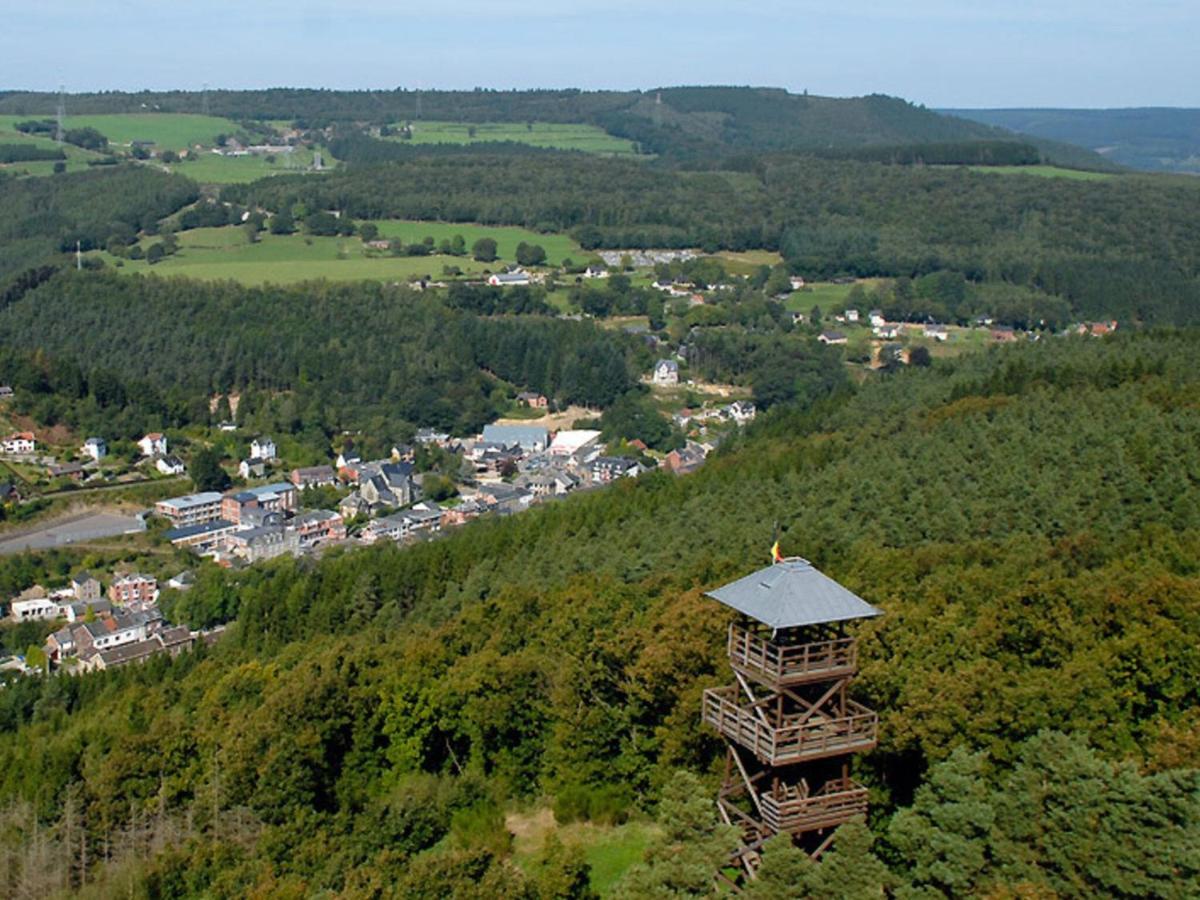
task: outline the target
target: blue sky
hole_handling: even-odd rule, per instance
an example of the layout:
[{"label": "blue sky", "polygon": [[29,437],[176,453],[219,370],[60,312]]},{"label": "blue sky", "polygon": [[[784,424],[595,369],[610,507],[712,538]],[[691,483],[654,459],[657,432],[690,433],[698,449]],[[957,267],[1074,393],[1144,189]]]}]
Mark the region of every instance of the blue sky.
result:
[{"label": "blue sky", "polygon": [[1006,0],[928,0],[822,3],[794,0],[755,3],[593,0],[554,4],[553,0],[461,0],[446,4],[359,0],[349,3],[270,0],[112,0],[108,3],[0,0],[0,88],[53,89],[62,82],[68,90],[296,86],[343,88],[606,87],[625,89],[680,84],[757,84],[834,96],[884,92],[930,106],[1197,106],[1200,77],[1200,0]]}]

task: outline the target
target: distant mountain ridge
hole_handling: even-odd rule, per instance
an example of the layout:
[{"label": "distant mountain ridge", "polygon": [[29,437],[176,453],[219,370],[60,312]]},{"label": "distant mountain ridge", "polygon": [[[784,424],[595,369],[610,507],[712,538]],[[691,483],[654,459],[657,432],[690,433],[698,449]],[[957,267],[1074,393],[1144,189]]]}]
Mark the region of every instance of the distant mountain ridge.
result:
[{"label": "distant mountain ridge", "polygon": [[[1012,141],[1012,134],[986,124],[944,115],[898,98],[879,94],[844,99],[792,93],[778,87],[684,86],[641,91],[530,90],[526,91],[339,91],[283,88],[251,91],[100,93],[70,95],[66,100],[67,113],[205,112],[234,119],[287,119],[312,127],[351,122],[380,125],[421,119],[472,122],[546,122],[591,124],[637,143],[643,152],[676,161],[711,161],[743,154],[832,151],[877,146]],[[0,114],[43,116],[52,115],[58,99],[52,93],[0,92]],[[1030,138],[1046,161],[1084,168],[1115,168],[1099,155]]]},{"label": "distant mountain ridge", "polygon": [[1200,174],[1200,108],[1139,107],[1106,109],[1026,108],[996,109],[943,109],[942,113],[1025,134],[1069,143],[1092,150],[1112,161],[1135,169]]}]

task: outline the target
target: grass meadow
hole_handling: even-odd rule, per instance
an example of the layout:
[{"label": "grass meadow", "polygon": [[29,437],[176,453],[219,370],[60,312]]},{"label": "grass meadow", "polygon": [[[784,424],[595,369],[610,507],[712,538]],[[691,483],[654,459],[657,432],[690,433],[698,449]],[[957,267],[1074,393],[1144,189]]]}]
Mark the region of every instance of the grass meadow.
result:
[{"label": "grass meadow", "polygon": [[412,138],[393,136],[388,139],[416,144],[465,144],[510,141],[544,148],[570,150],[602,154],[629,155],[637,153],[633,141],[608,134],[599,127],[590,125],[537,122],[529,123],[475,123],[432,121],[412,122]]}]

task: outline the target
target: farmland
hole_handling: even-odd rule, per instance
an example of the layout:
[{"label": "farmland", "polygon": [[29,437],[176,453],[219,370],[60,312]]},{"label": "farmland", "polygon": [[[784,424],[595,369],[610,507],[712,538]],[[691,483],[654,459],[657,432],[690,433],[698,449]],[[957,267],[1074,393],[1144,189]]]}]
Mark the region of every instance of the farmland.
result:
[{"label": "farmland", "polygon": [[[269,157],[261,155],[236,156],[225,156],[205,151],[167,167],[171,171],[188,177],[202,184],[223,184],[246,183],[275,174],[293,174],[311,171],[313,151],[298,147],[290,153]],[[325,161],[329,160],[328,154],[324,154]]]},{"label": "farmland", "polygon": [[616,137],[593,125],[537,122],[529,123],[496,122],[484,123],[418,121],[411,124],[411,137],[404,137],[394,134],[389,139],[415,144],[467,144],[493,142],[515,142],[537,147],[614,155],[632,155],[638,153],[635,144],[627,139]]},{"label": "farmland", "polygon": [[[578,259],[582,252],[565,237],[541,236],[518,229],[493,229],[480,226],[450,226],[437,223],[380,222],[411,243],[429,235],[439,238],[461,233],[470,245],[479,235],[497,238],[501,258],[494,264],[477,263],[469,257],[431,256],[420,257],[392,256],[367,250],[358,237],[328,237],[261,234],[258,243],[250,244],[240,228],[234,227],[196,229],[179,233],[179,251],[152,266],[144,260],[121,259],[102,253],[107,264],[121,266],[120,271],[131,274],[152,272],[166,276],[177,275],[206,280],[233,280],[244,284],[291,283],[320,279],[344,281],[361,280],[405,281],[426,276],[439,278],[445,265],[457,266],[466,275],[478,275],[489,269],[496,270],[512,262],[517,240],[556,240],[556,253],[562,254],[574,247]],[[143,242],[143,247],[153,243],[153,239]]]},{"label": "farmland", "polygon": [[541,245],[546,251],[548,264],[558,265],[567,257],[579,263],[590,255],[567,235],[555,234],[544,234],[518,227],[492,226],[473,224],[400,220],[374,220],[381,238],[398,239],[406,243],[415,243],[431,235],[437,244],[443,239],[461,235],[469,248],[475,241],[486,237],[496,240],[500,259],[506,261],[514,261],[517,245],[521,242]]},{"label": "farmland", "polygon": [[[210,147],[219,133],[231,134],[239,130],[239,126],[231,120],[219,117],[185,114],[145,113],[146,114],[66,116],[65,128],[94,128],[105,136],[112,144],[127,145],[134,141],[152,141],[160,149],[180,150],[199,144]],[[0,116],[0,132],[12,132],[17,122],[39,118],[53,118],[53,111],[48,109],[44,116]]]},{"label": "farmland", "polygon": [[995,174],[1009,174],[1026,175],[1038,177],[1086,181],[1099,181],[1108,180],[1119,176],[1112,173],[1108,173],[1064,168],[1052,165],[1033,165],[1023,166],[1009,165],[991,166],[980,165],[967,167],[973,171]]}]

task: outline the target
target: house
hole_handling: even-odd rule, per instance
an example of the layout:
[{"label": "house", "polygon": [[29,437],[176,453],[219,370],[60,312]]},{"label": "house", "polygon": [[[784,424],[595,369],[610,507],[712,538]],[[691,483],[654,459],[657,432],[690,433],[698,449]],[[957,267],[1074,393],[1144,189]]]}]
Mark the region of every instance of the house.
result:
[{"label": "house", "polygon": [[110,585],[108,594],[110,602],[116,605],[148,604],[153,602],[157,599],[158,591],[157,581],[155,577],[136,573],[132,573],[114,579]]},{"label": "house", "polygon": [[218,427],[221,432],[226,433],[236,432],[238,428],[236,422],[226,420],[219,423]]},{"label": "house", "polygon": [[391,447],[391,457],[394,462],[413,462],[415,459],[415,449],[412,445],[399,443]]},{"label": "house", "polygon": [[171,577],[167,582],[167,587],[174,590],[181,591],[185,591],[191,589],[195,583],[195,575],[189,570],[185,570]]},{"label": "house", "polygon": [[437,431],[430,428],[421,428],[416,433],[414,437],[414,442],[422,444],[434,444],[442,446],[448,443],[450,438],[449,434]]},{"label": "house", "polygon": [[946,326],[934,323],[929,323],[924,326],[923,331],[923,336],[939,341],[946,341],[949,336],[948,330]]},{"label": "house", "polygon": [[807,321],[807,317],[805,313],[797,311],[792,311],[791,316],[793,325],[797,325],[805,323]]},{"label": "house", "polygon": [[53,464],[47,467],[47,475],[51,478],[67,478],[73,481],[79,482],[85,477],[86,473],[82,465],[78,463],[65,463],[61,464]]},{"label": "house", "polygon": [[0,401],[8,400],[12,399],[14,395],[14,391],[12,387],[8,385],[0,385]]},{"label": "house", "polygon": [[137,442],[143,456],[150,457],[165,455],[167,451],[167,438],[161,433],[156,432],[147,434]]},{"label": "house", "polygon": [[16,432],[0,439],[0,452],[6,455],[26,455],[36,452],[36,441],[33,432]]},{"label": "house", "polygon": [[546,450],[550,442],[549,432],[545,426],[531,425],[509,425],[489,424],[484,427],[482,434],[483,441],[508,447],[519,446],[521,450],[528,454],[540,453]]},{"label": "house", "polygon": [[661,466],[676,474],[687,474],[701,467],[706,457],[706,450],[699,444],[689,441],[684,448],[673,450],[663,459]]},{"label": "house", "polygon": [[173,657],[194,645],[194,637],[185,626],[178,626],[156,632],[144,639],[101,650],[89,659],[84,666],[85,671],[93,671],[106,670],[130,664],[143,662],[157,655],[167,653]]},{"label": "house", "polygon": [[523,271],[512,272],[493,274],[487,279],[487,283],[492,286],[519,286],[528,285],[532,282],[529,274]]},{"label": "house", "polygon": [[532,493],[512,485],[500,483],[480,485],[476,493],[476,500],[489,510],[505,515],[526,510],[533,499]]},{"label": "house", "polygon": [[679,384],[679,369],[678,364],[675,360],[665,359],[661,359],[656,362],[652,375],[652,382],[657,385],[668,386]]},{"label": "house", "polygon": [[346,539],[346,528],[342,516],[330,510],[312,510],[297,515],[293,521],[302,549],[321,543]]},{"label": "house", "polygon": [[14,622],[49,620],[57,618],[60,612],[58,603],[50,599],[46,594],[45,589],[40,586],[35,586],[20,594],[10,602],[9,617]]},{"label": "house", "polygon": [[78,655],[86,660],[103,650],[142,640],[147,638],[153,619],[145,613],[128,613],[118,610],[111,616],[81,623],[72,629],[72,636]]},{"label": "house", "polygon": [[89,437],[83,444],[81,450],[82,454],[97,462],[107,455],[107,445],[103,438],[96,437]]},{"label": "house", "polygon": [[886,324],[886,320],[881,310],[877,309],[873,309],[868,314],[869,322],[872,327],[879,327]]},{"label": "house", "polygon": [[844,311],[844,315],[847,322],[856,323],[859,321],[859,310],[851,308]]},{"label": "house", "polygon": [[200,523],[187,525],[171,529],[165,533],[165,538],[175,546],[188,549],[196,553],[203,554],[222,547],[227,536],[238,530],[238,526],[234,523],[218,518]]},{"label": "house", "polygon": [[754,403],[744,400],[732,402],[726,409],[729,416],[738,426],[743,425],[752,420],[756,417],[756,407]]},{"label": "house", "polygon": [[431,533],[441,530],[442,512],[434,503],[427,508],[407,510],[387,517],[374,520],[367,525],[361,536],[362,541],[369,544],[385,539],[399,542],[416,537],[423,533]]},{"label": "house", "polygon": [[583,277],[587,279],[603,279],[609,277],[609,271],[607,267],[602,265],[590,265],[583,271]]},{"label": "house", "polygon": [[112,605],[107,599],[102,598],[94,600],[69,602],[59,602],[59,613],[70,623],[81,622],[88,618],[96,618],[110,615],[112,611]]},{"label": "house", "polygon": [[218,492],[202,492],[158,501],[155,506],[155,512],[170,520],[176,528],[211,522],[221,517],[222,495]]},{"label": "house", "polygon": [[789,285],[792,291],[802,290],[806,283],[802,277],[796,276],[789,277]]},{"label": "house", "polygon": [[264,477],[266,472],[266,464],[263,459],[255,458],[250,458],[240,461],[238,470],[240,477],[246,480],[253,478],[257,478]]},{"label": "house", "polygon": [[276,458],[276,445],[270,437],[260,436],[252,440],[250,446],[250,457],[266,461],[272,460]]},{"label": "house", "polygon": [[354,492],[343,498],[338,505],[338,511],[345,521],[360,515],[368,515],[370,512],[370,503],[361,496],[358,492]]},{"label": "house", "polygon": [[47,637],[44,647],[48,659],[54,663],[61,663],[64,658],[75,653],[75,644],[69,627],[65,626]]},{"label": "house", "polygon": [[998,326],[991,330],[991,337],[994,341],[1002,343],[1013,342],[1017,340],[1017,335],[1012,327]]},{"label": "house", "polygon": [[529,408],[544,409],[548,408],[548,402],[546,397],[540,393],[525,391],[518,394],[516,398],[517,402]]},{"label": "house", "polygon": [[847,337],[841,332],[831,331],[833,332],[824,332],[819,335],[818,341],[826,345],[843,345],[847,343]]},{"label": "house", "polygon": [[222,499],[220,510],[220,517],[235,524],[242,524],[243,512],[248,509],[284,512],[291,511],[297,508],[297,488],[289,482],[277,482],[271,484],[249,488],[230,494],[225,495]]},{"label": "house", "polygon": [[624,477],[635,477],[643,471],[639,462],[633,458],[600,456],[593,460],[589,470],[593,481],[602,484]]},{"label": "house", "polygon": [[156,470],[164,475],[175,476],[184,474],[186,470],[184,463],[177,456],[171,455],[167,455],[156,458],[155,463]]},{"label": "house", "polygon": [[898,338],[900,335],[900,326],[895,324],[885,324],[874,326],[872,330],[874,335],[879,338],[889,340]]},{"label": "house", "polygon": [[299,489],[322,486],[330,486],[336,484],[336,478],[333,468],[327,465],[320,466],[295,468],[289,474],[289,481]]},{"label": "house", "polygon": [[78,601],[92,601],[99,600],[101,596],[101,583],[89,573],[85,571],[72,576],[70,584],[72,594]]},{"label": "house", "polygon": [[236,556],[240,557],[250,563],[272,558],[288,553],[300,555],[300,541],[297,532],[280,525],[270,525],[237,531],[226,538],[227,549]]}]

